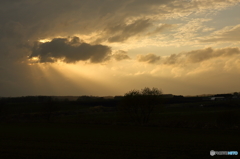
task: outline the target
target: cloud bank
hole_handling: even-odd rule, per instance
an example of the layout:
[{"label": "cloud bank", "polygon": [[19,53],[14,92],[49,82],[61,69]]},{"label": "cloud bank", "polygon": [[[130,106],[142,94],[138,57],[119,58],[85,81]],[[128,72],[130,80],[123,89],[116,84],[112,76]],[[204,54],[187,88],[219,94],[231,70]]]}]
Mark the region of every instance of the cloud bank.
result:
[{"label": "cloud bank", "polygon": [[154,63],[162,64],[167,65],[178,65],[185,64],[198,63],[212,59],[219,58],[225,58],[230,57],[236,55],[240,55],[240,48],[236,47],[232,48],[230,47],[218,49],[214,49],[210,47],[208,47],[208,48],[196,50],[194,50],[187,52],[176,54],[172,54],[169,56],[162,57],[154,54],[140,55],[139,54],[137,59],[139,62]]}]

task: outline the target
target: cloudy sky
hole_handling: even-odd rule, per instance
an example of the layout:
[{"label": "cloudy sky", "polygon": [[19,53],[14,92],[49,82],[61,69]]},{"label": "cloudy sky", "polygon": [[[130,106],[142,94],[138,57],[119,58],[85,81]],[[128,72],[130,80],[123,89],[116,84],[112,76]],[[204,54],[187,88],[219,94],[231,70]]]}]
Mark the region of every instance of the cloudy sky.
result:
[{"label": "cloudy sky", "polygon": [[0,96],[54,95],[92,95],[96,96],[117,95],[122,95],[132,89],[140,89],[146,87],[156,87],[160,89],[166,94],[197,95],[206,94],[240,92],[240,0],[87,0],[83,1],[75,0],[0,0]]}]

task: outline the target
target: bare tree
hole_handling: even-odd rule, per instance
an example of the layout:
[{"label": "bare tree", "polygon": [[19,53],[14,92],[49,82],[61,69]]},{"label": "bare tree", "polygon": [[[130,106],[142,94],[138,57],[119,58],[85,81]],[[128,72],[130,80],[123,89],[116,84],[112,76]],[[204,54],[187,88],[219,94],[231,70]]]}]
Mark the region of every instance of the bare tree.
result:
[{"label": "bare tree", "polygon": [[152,88],[152,89],[145,87],[147,88],[145,88],[141,90],[132,90],[126,93],[123,98],[122,102],[120,106],[120,110],[124,112],[126,114],[136,123],[141,125],[149,122],[150,115],[151,115],[156,105],[160,103],[162,91],[156,88]]}]

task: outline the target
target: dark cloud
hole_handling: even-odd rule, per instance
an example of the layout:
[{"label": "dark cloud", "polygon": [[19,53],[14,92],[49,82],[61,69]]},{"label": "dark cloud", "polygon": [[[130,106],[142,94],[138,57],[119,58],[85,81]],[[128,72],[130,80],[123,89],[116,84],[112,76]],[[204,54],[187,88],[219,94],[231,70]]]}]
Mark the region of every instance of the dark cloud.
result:
[{"label": "dark cloud", "polygon": [[111,48],[107,46],[101,45],[93,45],[86,43],[82,41],[77,37],[72,37],[74,38],[56,38],[49,42],[43,43],[36,43],[32,49],[32,53],[29,58],[37,57],[41,60],[38,61],[42,63],[48,62],[53,63],[51,62],[56,62],[56,60],[62,60],[67,63],[74,63],[78,61],[85,61],[89,60],[92,63],[99,63],[105,61],[109,59],[111,54]]},{"label": "dark cloud", "polygon": [[160,60],[160,56],[155,55],[155,54],[150,53],[146,55],[139,55],[138,57],[138,61],[141,62],[152,63],[150,64],[158,62]]},{"label": "dark cloud", "polygon": [[130,58],[127,54],[128,53],[122,50],[118,50],[117,52],[113,54],[113,58],[115,58],[115,60],[119,61],[127,59],[131,59]]}]

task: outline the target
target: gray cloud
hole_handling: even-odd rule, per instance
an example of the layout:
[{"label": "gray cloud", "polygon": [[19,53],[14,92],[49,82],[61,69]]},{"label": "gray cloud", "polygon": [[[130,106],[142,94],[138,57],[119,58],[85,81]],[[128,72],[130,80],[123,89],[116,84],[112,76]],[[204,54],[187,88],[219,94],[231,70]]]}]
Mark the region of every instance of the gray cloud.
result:
[{"label": "gray cloud", "polygon": [[162,58],[161,62],[164,64],[169,65],[180,64],[193,63],[197,63],[205,61],[211,59],[221,57],[226,57],[230,56],[239,55],[240,53],[240,49],[238,48],[230,48],[213,49],[209,47],[209,48],[202,49],[190,51],[190,52],[175,54],[173,54],[167,57],[163,58]]},{"label": "gray cloud", "polygon": [[[139,34],[146,29],[151,26],[150,21],[155,20],[151,17],[153,16],[157,17],[154,19],[162,19],[173,14],[195,12],[197,8],[199,10],[216,8],[219,4],[223,9],[225,5],[227,6],[240,1],[238,0],[234,0],[218,1],[220,0],[198,1],[191,2],[185,1],[163,0],[131,0],[133,1],[125,0],[118,1],[114,0],[103,0],[99,1],[95,0],[82,1],[76,0],[53,0],[49,1],[33,0],[12,0],[10,1],[4,0],[0,2],[0,40],[5,41],[7,39],[12,42],[0,43],[1,50],[2,50],[0,54],[4,52],[14,52],[13,47],[14,49],[16,43],[32,43],[37,40],[47,38],[51,38],[60,36],[64,37],[71,36],[78,34],[83,34],[88,35],[94,32],[102,32],[106,31],[110,34],[99,36],[103,41],[116,42],[121,42],[126,40],[131,37]],[[135,20],[132,24],[128,24],[127,22],[134,19],[141,19],[139,20]],[[159,27],[154,31],[161,31],[164,27]],[[4,45],[8,45],[12,47],[6,47],[3,49]],[[98,43],[102,42],[101,39]],[[146,20],[147,17],[150,20]]]},{"label": "gray cloud", "polygon": [[214,32],[213,35],[209,35],[211,36],[206,38],[206,39],[200,41],[202,42],[216,42],[220,41],[225,42],[229,42],[240,41],[240,25],[233,26],[230,30],[229,27],[223,29],[219,31]]},{"label": "gray cloud", "polygon": [[32,49],[32,53],[29,58],[38,57],[39,57],[41,63],[50,62],[56,62],[56,60],[62,60],[67,63],[74,63],[78,61],[85,61],[90,60],[91,63],[99,63],[105,61],[109,59],[111,54],[111,48],[107,46],[101,45],[93,45],[86,43],[82,41],[77,37],[74,37],[70,39],[64,38],[56,38],[49,42],[43,43],[36,43]]},{"label": "gray cloud", "polygon": [[97,30],[101,30],[105,28],[110,25],[118,23],[123,24],[128,18],[137,17],[141,14],[151,14],[153,11],[151,6],[165,4],[169,2],[166,0],[159,1],[151,0],[147,1],[149,2],[141,1],[129,1],[125,0],[119,1],[100,0],[102,1],[92,0],[85,1],[71,0],[72,1],[64,0],[52,0],[51,2],[47,1],[35,0],[32,1],[28,0],[21,0],[17,1],[0,1],[0,24],[5,24],[11,21],[17,22],[23,25],[28,31],[26,34],[30,38],[42,38],[52,36],[50,37],[55,37],[59,35],[65,36],[72,35],[78,33],[90,33]]},{"label": "gray cloud", "polygon": [[108,42],[122,42],[133,36],[134,36],[144,31],[149,27],[152,25],[149,21],[149,19],[140,19],[128,25],[126,24],[120,24],[107,28],[107,34],[109,35],[116,34],[108,38]]},{"label": "gray cloud", "polygon": [[118,1],[116,0],[90,0],[86,1],[72,0],[71,1],[65,0],[53,0],[49,1],[33,0],[16,0],[6,1],[0,1],[0,21],[2,25],[9,21],[13,21],[18,22],[28,29],[28,35],[32,34],[44,36],[49,36],[49,34],[53,35],[59,33],[63,34],[67,32],[70,36],[73,33],[88,33],[94,30],[103,29],[112,24],[120,23],[121,24],[130,18],[141,17],[145,17],[153,15],[156,15],[163,18],[170,14],[177,13],[195,12],[197,8],[198,10],[207,8],[211,9],[221,5],[221,9],[225,5],[230,5],[240,1],[238,0],[231,0],[221,1],[217,0],[199,1],[194,1],[192,4],[188,1],[160,0],[131,0],[133,1],[125,0]]},{"label": "gray cloud", "polygon": [[106,26],[108,27],[104,29],[105,31],[105,35],[101,36],[102,37],[98,39],[94,42],[98,43],[103,41],[107,41],[111,43],[114,42],[123,42],[127,40],[132,37],[138,36],[142,36],[155,34],[160,33],[174,26],[173,24],[162,24],[162,25],[155,28],[155,30],[146,34],[144,34],[149,28],[154,27],[153,23],[149,21],[151,20],[149,19],[139,19],[129,24],[124,23],[111,26]]},{"label": "gray cloud", "polygon": [[150,34],[154,34],[162,32],[173,27],[175,25],[171,24],[163,24],[159,26]]},{"label": "gray cloud", "polygon": [[155,63],[167,65],[175,65],[193,63],[199,63],[207,60],[216,58],[221,57],[228,57],[236,55],[240,55],[240,48],[232,48],[230,47],[218,49],[212,49],[211,47],[203,49],[195,50],[194,50],[187,52],[176,54],[172,54],[169,56],[165,57],[161,57],[151,53],[146,55],[138,55],[138,56],[137,60],[140,62],[144,62],[152,64]]},{"label": "gray cloud", "polygon": [[[159,18],[163,18],[170,15],[174,13],[178,13],[195,12],[196,8],[200,9],[216,7],[216,1],[219,6],[229,5],[238,1],[236,0],[225,0],[227,1],[211,0],[202,2],[198,1],[191,3],[187,1],[159,0],[132,0],[134,1],[124,0],[119,1],[113,0],[100,0],[102,1],[92,0],[85,1],[73,0],[69,1],[65,0],[54,0],[50,1],[32,0],[21,0],[15,1],[0,1],[0,24],[4,25],[10,21],[13,21],[21,24],[27,31],[24,35],[29,39],[35,40],[38,38],[55,37],[60,35],[63,36],[72,36],[75,34],[88,34],[98,30],[103,30],[109,26],[115,26],[112,24],[126,24],[126,21],[130,19],[139,19],[154,16],[154,15]],[[110,37],[109,41],[120,41],[126,38],[119,35]]]},{"label": "gray cloud", "polygon": [[182,54],[181,53],[179,54],[173,54],[166,58],[165,59],[163,63],[167,65],[172,65],[178,63],[179,60]]},{"label": "gray cloud", "polygon": [[239,54],[240,54],[240,49],[238,48],[227,48],[217,49],[208,48],[204,49],[191,51],[185,54],[188,60],[193,63],[201,62],[212,58],[222,57],[233,56]]},{"label": "gray cloud", "polygon": [[115,58],[115,60],[119,61],[127,59],[131,59],[130,58],[127,54],[128,53],[122,50],[119,50],[111,56],[114,58]]},{"label": "gray cloud", "polygon": [[[0,54],[1,58],[12,58],[12,60],[16,60],[18,56],[20,57],[24,56],[26,58],[31,52],[25,49],[20,50],[18,46],[27,46],[34,45],[34,42],[40,39],[59,37],[59,36],[63,37],[74,36],[78,34],[88,35],[95,32],[99,32],[107,30],[113,34],[109,34],[109,36],[99,37],[106,38],[104,41],[116,42],[120,42],[138,34],[150,25],[150,22],[146,20],[137,20],[131,24],[125,24],[130,19],[139,19],[139,15],[148,15],[153,13],[152,7],[158,5],[169,3],[168,0],[157,1],[155,0],[150,0],[147,2],[142,0],[138,1],[129,1],[125,0],[119,1],[100,0],[102,1],[92,0],[85,1],[73,0],[70,1],[66,0],[54,0],[50,1],[32,0],[13,0],[9,1],[0,1]],[[108,26],[116,27],[120,27],[115,33],[114,30],[108,29]],[[114,25],[119,23],[119,26]],[[95,40],[93,36],[93,41]]]},{"label": "gray cloud", "polygon": [[158,62],[160,60],[160,56],[154,55],[156,54],[148,53],[150,54],[143,55],[139,55],[137,60],[140,62],[141,62],[152,63],[150,64]]}]

